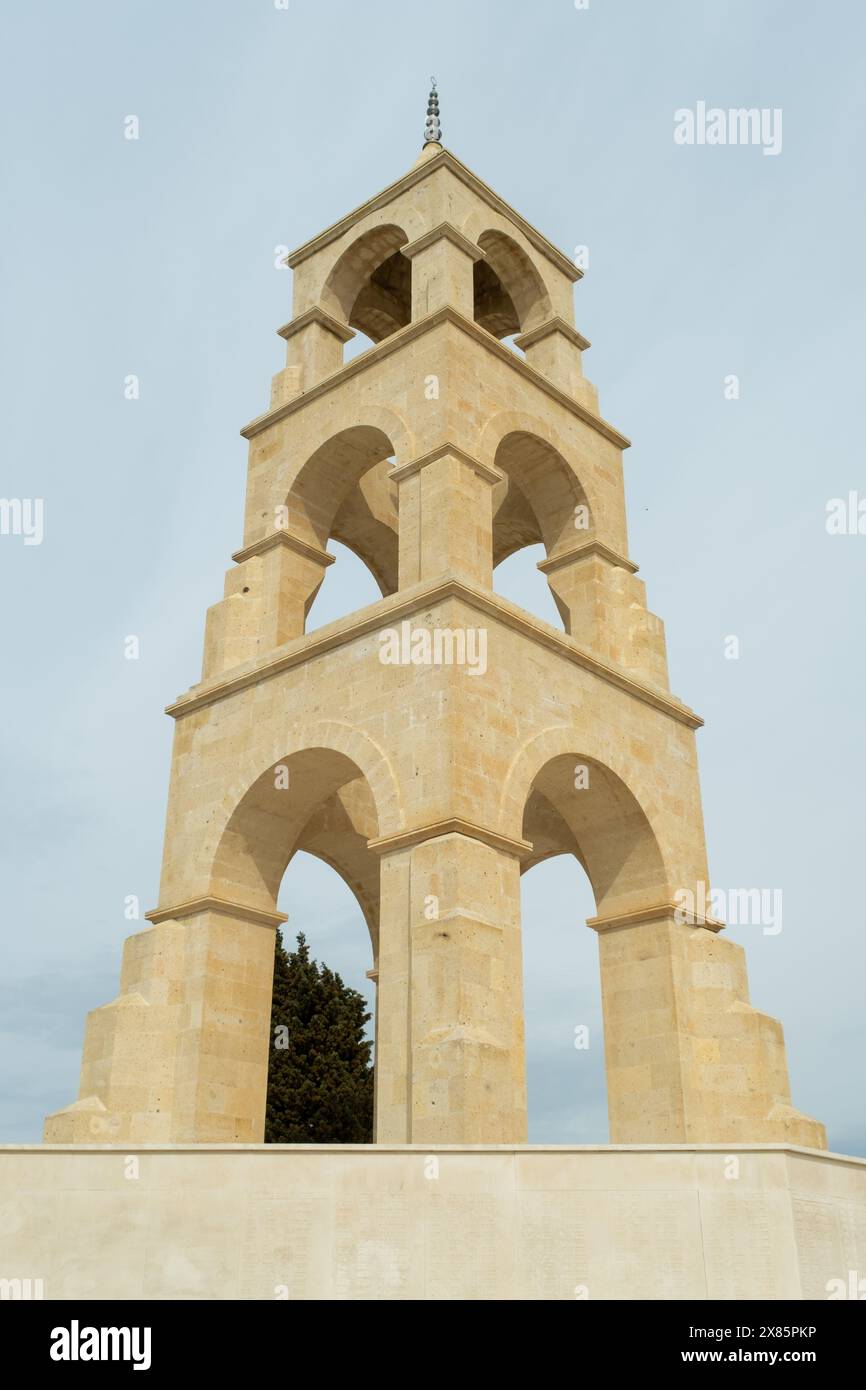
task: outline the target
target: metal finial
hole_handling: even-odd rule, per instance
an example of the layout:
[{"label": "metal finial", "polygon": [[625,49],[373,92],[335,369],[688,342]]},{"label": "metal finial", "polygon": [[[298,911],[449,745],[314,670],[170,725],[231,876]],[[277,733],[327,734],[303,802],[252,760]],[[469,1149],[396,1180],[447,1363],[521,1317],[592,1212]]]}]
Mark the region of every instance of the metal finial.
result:
[{"label": "metal finial", "polygon": [[428,100],[426,121],[425,126],[424,144],[441,142],[441,128],[439,120],[439,102],[435,78],[431,76],[431,89]]}]

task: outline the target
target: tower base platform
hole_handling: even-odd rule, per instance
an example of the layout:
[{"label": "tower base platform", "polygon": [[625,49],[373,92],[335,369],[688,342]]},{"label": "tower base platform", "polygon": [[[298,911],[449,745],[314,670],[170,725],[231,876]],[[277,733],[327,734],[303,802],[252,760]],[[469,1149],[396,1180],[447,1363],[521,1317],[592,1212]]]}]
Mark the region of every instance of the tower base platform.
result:
[{"label": "tower base platform", "polygon": [[825,1299],[853,1297],[866,1272],[866,1160],[788,1146],[467,1146],[427,1149],[417,1146],[141,1146],[0,1146],[0,1289],[3,1297],[42,1297],[47,1300],[530,1300]]}]

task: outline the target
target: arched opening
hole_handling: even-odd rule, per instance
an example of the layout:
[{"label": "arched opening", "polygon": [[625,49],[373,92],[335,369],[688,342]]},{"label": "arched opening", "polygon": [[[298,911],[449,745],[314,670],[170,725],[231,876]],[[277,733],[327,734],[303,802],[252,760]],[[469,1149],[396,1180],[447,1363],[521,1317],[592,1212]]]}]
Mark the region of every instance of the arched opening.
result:
[{"label": "arched opening", "polygon": [[493,583],[494,592],[556,628],[563,629],[564,625],[546,577],[538,570],[538,563],[545,558],[545,548],[540,542],[517,549],[500,562],[494,570]]},{"label": "arched opening", "polygon": [[542,279],[529,257],[513,239],[501,231],[487,230],[480,235],[477,243],[486,256],[474,268],[474,320],[501,341],[540,325],[552,316],[550,299]]},{"label": "arched opening", "polygon": [[[374,1104],[372,1067],[375,1063],[375,988],[371,976],[373,957],[364,911],[356,892],[331,859],[331,835],[319,846],[316,833],[307,833],[308,849],[292,854],[279,891],[278,906],[290,919],[282,929],[282,949],[275,967],[271,1001],[265,1142],[318,1143],[368,1143],[373,1141]],[[297,955],[303,936],[307,955]]]},{"label": "arched opening", "polygon": [[[600,1004],[598,940],[584,925],[588,917],[621,915],[668,899],[665,868],[656,836],[645,811],[631,789],[603,760],[577,752],[551,752],[566,734],[551,731],[530,748],[514,773],[518,803],[523,802],[522,835],[534,848],[522,865],[522,910],[528,1091],[532,1139],[537,1142],[603,1142],[604,1043]],[[566,1108],[557,1108],[557,1096],[567,1096]],[[607,989],[623,987],[608,979]]]},{"label": "arched opening", "polygon": [[[354,553],[364,564],[378,586],[380,596],[386,596],[396,591],[398,579],[398,531],[397,488],[390,476],[394,461],[390,451],[388,458],[377,457],[375,462],[361,471],[356,481],[350,484],[333,516],[329,538],[340,543]],[[362,607],[362,603],[356,602],[353,607]]]},{"label": "arched opening", "polygon": [[334,265],[323,287],[321,302],[324,309],[362,334],[375,345],[411,321],[411,262],[400,249],[409,239],[401,227],[391,224],[368,230],[345,250]]},{"label": "arched opening", "polygon": [[475,262],[473,272],[474,320],[499,340],[508,339],[520,333],[520,324],[516,308],[497,274],[485,260]]},{"label": "arched opening", "polygon": [[[373,983],[369,976],[373,963],[370,937],[363,910],[353,891],[337,871],[322,857],[307,850],[298,850],[293,856],[285,872],[278,895],[278,909],[288,915],[289,920],[282,931],[287,943],[295,940],[299,932],[303,932],[316,956],[341,975],[346,983],[364,995],[371,1014],[375,1015],[375,996]],[[372,1039],[374,1030],[372,1020],[367,1031]]]},{"label": "arched opening", "polygon": [[[369,769],[366,774],[354,757],[334,746],[309,746],[279,757],[246,788],[217,838],[209,889],[215,897],[271,912],[280,900],[291,919],[285,932],[287,949],[291,949],[298,930],[304,930],[313,954],[344,975],[344,981],[371,999],[366,973],[374,967],[378,953],[380,897],[380,860],[368,847],[368,840],[378,835],[384,806],[393,818],[395,789],[388,766],[374,745],[358,736],[359,755]],[[346,892],[330,884],[329,895],[340,904],[340,916],[331,936],[321,926],[321,901],[316,894],[322,871],[308,862],[308,856],[331,868],[342,881]],[[343,724],[332,729],[332,738],[344,743],[348,735]],[[262,1071],[259,1081],[263,1098],[268,1073]],[[303,907],[288,899],[293,889]],[[286,874],[297,858],[297,868]]]},{"label": "arched opening", "polygon": [[548,557],[569,549],[588,536],[592,523],[588,500],[577,475],[558,451],[543,438],[526,430],[515,430],[506,435],[499,444],[493,461],[509,478],[509,487],[501,496],[494,522],[494,564],[523,545],[540,542],[544,544]]},{"label": "arched opening", "polygon": [[591,534],[592,521],[588,502],[580,481],[559,452],[545,440],[525,430],[514,430],[505,435],[499,444],[493,460],[506,476],[505,487],[499,486],[495,495],[493,537],[494,590],[556,626],[565,628],[567,619],[546,579],[537,568],[538,562],[573,547]]},{"label": "arched opening", "polygon": [[593,888],[574,855],[560,855],[539,864],[521,877],[521,906],[529,1143],[606,1144],[608,1137],[603,1028],[597,944],[594,934],[582,925],[594,912]]},{"label": "arched opening", "polygon": [[[337,975],[345,988],[354,991],[364,999],[364,1012],[369,1016],[360,1036],[370,1044],[375,1065],[375,986],[370,974],[373,964],[370,938],[360,904],[348,884],[325,859],[308,851],[295,852],[284,875],[277,904],[290,920],[282,928],[283,947],[287,954],[297,951],[299,935],[304,935],[311,960]],[[358,1056],[351,1046],[357,1040],[349,1033],[340,1033],[336,1060],[323,1072],[321,1053],[327,1055],[325,1042],[335,1023],[328,1013],[313,1020],[314,1009],[308,1003],[310,1024],[299,1045],[305,1063],[311,1039],[320,1049],[319,1065],[312,1080],[326,1093],[316,1097],[316,1110],[308,1115],[309,1122],[319,1126],[317,1137],[323,1142],[345,1142],[347,1135],[364,1143],[369,1132],[365,1126],[360,1135],[352,1134],[351,1125],[358,1122],[362,1111],[367,1124],[370,1120],[368,1083],[365,1077],[363,1106],[356,1106],[358,1092],[355,1087],[350,1097],[341,1092],[326,1094],[335,1073],[341,1082],[340,1064],[351,1066],[357,1079]],[[280,1019],[272,998],[269,1079],[278,1091],[283,1082],[278,1075],[280,1059],[275,1029],[281,1026],[291,1029],[291,1019]],[[292,1103],[308,1107],[313,1103],[301,1086],[299,1096]],[[292,1040],[287,1037],[283,1040],[287,1050]],[[316,1142],[307,1136],[297,1142]],[[326,1010],[333,1006],[332,998],[326,1002]]]},{"label": "arched opening", "polygon": [[236,806],[223,829],[213,863],[211,891],[217,896],[273,911],[285,870],[296,851],[305,850],[327,860],[344,878],[361,904],[372,938],[378,932],[378,859],[367,850],[367,840],[378,833],[379,815],[370,784],[355,761],[334,747],[311,747],[277,759],[253,781]]},{"label": "arched opening", "polygon": [[[337,518],[352,491],[377,464],[386,463],[379,473],[383,480],[388,475],[387,461],[393,454],[392,442],[382,430],[368,426],[354,426],[339,432],[317,448],[298,471],[286,500],[290,530],[322,549],[332,534],[352,548],[350,534],[360,524],[351,504],[344,512],[340,523]],[[377,500],[378,511],[385,505],[385,496]],[[370,565],[375,556],[363,557]],[[335,522],[343,534],[336,536]]]},{"label": "arched opening", "polygon": [[[342,431],[320,446],[299,469],[286,499],[289,530],[321,551],[333,540],[360,560],[377,586],[378,594],[363,580],[358,589],[331,574],[338,566],[330,566],[317,593],[329,595],[323,604],[314,599],[307,614],[307,629],[312,605],[316,605],[316,627],[396,591],[398,579],[397,485],[390,479],[394,450],[391,440],[381,429],[359,425]],[[330,600],[341,590],[346,596],[345,606],[338,611]],[[350,562],[342,567],[347,581],[360,573]]]},{"label": "arched opening", "polygon": [[627,912],[666,900],[667,887],[665,869],[657,839],[645,811],[630,788],[609,766],[595,758],[575,751],[551,756],[534,775],[524,803],[522,834],[533,846],[533,853],[523,865],[524,872],[537,863],[560,854],[573,854],[585,870],[591,885],[598,915]]},{"label": "arched opening", "polygon": [[381,591],[372,572],[364,561],[347,546],[331,539],[328,549],[335,557],[335,563],[328,568],[323,582],[307,614],[305,631],[309,633],[379,600]]}]

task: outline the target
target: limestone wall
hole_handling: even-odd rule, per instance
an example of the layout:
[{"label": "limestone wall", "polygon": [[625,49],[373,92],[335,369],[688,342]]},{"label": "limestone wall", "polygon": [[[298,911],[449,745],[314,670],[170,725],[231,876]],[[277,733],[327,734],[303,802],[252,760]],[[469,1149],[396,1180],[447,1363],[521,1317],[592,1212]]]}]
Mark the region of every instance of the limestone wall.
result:
[{"label": "limestone wall", "polygon": [[45,1299],[563,1299],[822,1299],[866,1275],[866,1161],[784,1146],[599,1148],[479,1147],[475,1148],[214,1146],[124,1149],[81,1145],[0,1147],[0,1280],[41,1280]]}]

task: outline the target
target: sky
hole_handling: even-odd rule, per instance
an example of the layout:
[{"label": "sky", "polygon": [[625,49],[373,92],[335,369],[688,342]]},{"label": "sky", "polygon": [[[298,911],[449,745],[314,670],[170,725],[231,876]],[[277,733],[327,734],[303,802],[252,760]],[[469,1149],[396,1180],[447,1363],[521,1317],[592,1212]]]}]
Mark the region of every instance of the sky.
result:
[{"label": "sky", "polygon": [[[569,256],[587,247],[589,266],[575,293],[577,326],[594,344],[583,360],[606,417],[634,441],[624,458],[630,542],[653,611],[665,619],[672,690],[707,720],[698,741],[712,884],[783,892],[783,930],[730,927],[747,949],[752,1003],[784,1021],[794,1104],[825,1122],[834,1151],[866,1156],[862,1068],[864,1045],[864,594],[866,534],[827,532],[828,503],[866,495],[863,443],[864,50],[866,11],[856,4],[705,0],[539,0],[438,0],[434,8],[382,2],[95,0],[77,5],[4,6],[0,392],[3,415],[0,497],[43,500],[42,543],[0,533],[3,660],[0,866],[0,1143],[38,1141],[44,1114],[75,1099],[85,1012],[116,997],[127,898],[156,905],[172,731],[163,707],[199,679],[204,616],[241,541],[246,455],[239,429],[267,406],[270,378],[284,363],[276,329],[291,316],[291,273],[274,262],[411,168],[420,149],[430,74],[439,82],[444,144]],[[591,888],[574,860],[556,859],[525,876],[523,906],[530,1138],[534,1142],[607,1142],[598,968]],[[299,854],[288,870],[279,902],[316,955],[366,991],[370,939],[349,889],[320,862]],[[678,143],[674,134],[700,105],[781,112],[776,153],[758,144]],[[313,628],[378,597],[361,562],[331,543],[337,556],[308,619]],[[498,591],[560,626],[531,549],[497,570]],[[124,658],[127,636],[139,638],[139,660]],[[579,1024],[589,1026],[589,1048],[573,1046]]]}]

